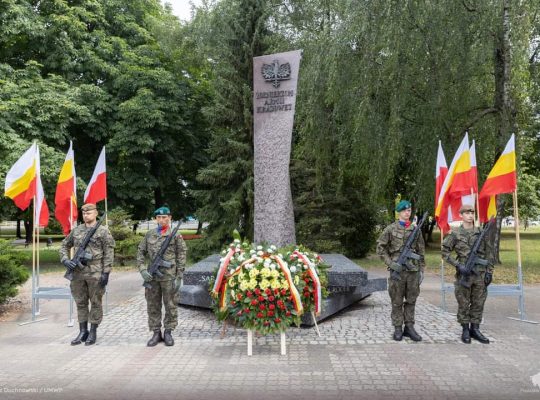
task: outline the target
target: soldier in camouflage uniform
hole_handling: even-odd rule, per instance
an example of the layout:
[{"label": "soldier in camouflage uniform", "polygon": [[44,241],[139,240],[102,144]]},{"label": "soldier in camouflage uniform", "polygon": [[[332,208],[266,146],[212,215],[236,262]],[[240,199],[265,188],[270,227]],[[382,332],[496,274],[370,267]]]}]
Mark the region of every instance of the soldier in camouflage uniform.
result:
[{"label": "soldier in camouflage uniform", "polygon": [[[171,262],[171,268],[160,267],[160,271],[164,276],[152,276],[147,269],[146,257],[152,260],[160,249],[167,236],[171,234],[171,214],[168,207],[160,207],[154,213],[158,225],[156,229],[149,230],[138,247],[137,264],[140,272],[145,282],[151,282],[152,288],[145,288],[145,297],[147,302],[148,322],[149,328],[153,335],[146,345],[151,347],[157,345],[160,341],[164,341],[166,346],[174,346],[172,332],[178,324],[177,303],[177,294],[185,267],[187,247],[180,233],[171,241],[163,257],[165,261]],[[162,302],[165,308],[164,327],[164,334],[161,336],[162,316]]]},{"label": "soldier in camouflage uniform", "polygon": [[[87,345],[95,344],[97,337],[97,327],[101,323],[103,315],[102,300],[109,277],[113,263],[115,242],[107,227],[101,225],[92,237],[86,249],[91,255],[91,260],[87,261],[86,265],[75,265],[70,256],[70,249],[74,247],[75,253],[86,236],[87,232],[91,230],[97,222],[98,211],[95,204],[88,203],[81,207],[84,224],[76,226],[63,241],[60,250],[61,261],[69,270],[74,268],[73,277],[70,286],[72,295],[76,303],[80,331],[77,337],[71,341],[71,345],[77,345],[83,342]],[[92,326],[88,331],[88,320]]]},{"label": "soldier in camouflage uniform", "polygon": [[[412,248],[421,258],[417,261],[412,261],[410,269],[404,269],[396,262],[408,238],[415,228],[409,221],[411,214],[411,203],[404,200],[397,205],[395,209],[399,216],[399,220],[386,227],[377,241],[377,253],[382,259],[392,273],[388,283],[388,291],[391,299],[392,307],[391,317],[394,328],[393,340],[401,341],[404,336],[408,336],[414,341],[422,341],[421,337],[414,328],[415,318],[415,304],[420,291],[420,285],[423,279],[425,264],[424,258],[425,248],[423,236],[419,235]],[[403,329],[404,322],[406,327]]]},{"label": "soldier in camouflage uniform", "polygon": [[[470,289],[458,283],[461,277],[460,270],[464,269],[464,264],[480,232],[480,228],[474,226],[474,207],[470,205],[463,205],[460,210],[463,222],[459,228],[453,230],[444,240],[442,246],[442,256],[444,260],[456,268],[455,295],[458,305],[457,319],[463,329],[461,338],[464,343],[471,343],[471,337],[486,345],[490,341],[480,332],[479,326],[482,320],[483,309],[487,296],[487,286],[491,283],[493,274],[492,252],[489,240],[484,239],[479,248],[478,255],[481,259],[486,259],[487,265],[476,264],[475,269],[479,275],[472,274],[469,278],[471,285]],[[457,260],[450,256],[454,250],[457,255]]]}]

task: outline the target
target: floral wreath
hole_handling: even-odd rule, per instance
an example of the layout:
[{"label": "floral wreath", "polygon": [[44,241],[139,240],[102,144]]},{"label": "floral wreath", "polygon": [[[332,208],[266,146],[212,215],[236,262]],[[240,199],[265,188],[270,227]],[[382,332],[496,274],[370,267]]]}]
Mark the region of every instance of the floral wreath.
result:
[{"label": "floral wreath", "polygon": [[220,264],[215,273],[214,281],[210,283],[210,292],[215,301],[214,310],[219,320],[231,318],[237,325],[266,334],[284,331],[293,324],[299,325],[303,312],[312,312],[319,316],[322,309],[322,299],[327,296],[327,269],[329,268],[317,254],[310,252],[300,246],[292,246],[278,250],[273,244],[267,247],[251,245],[247,241],[242,242],[237,237],[221,254]]}]

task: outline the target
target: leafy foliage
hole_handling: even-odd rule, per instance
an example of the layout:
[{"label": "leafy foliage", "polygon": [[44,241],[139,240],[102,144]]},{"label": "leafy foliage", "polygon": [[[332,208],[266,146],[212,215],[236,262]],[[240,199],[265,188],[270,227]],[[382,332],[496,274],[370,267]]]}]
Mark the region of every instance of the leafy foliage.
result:
[{"label": "leafy foliage", "polygon": [[27,270],[23,265],[23,263],[27,258],[27,254],[13,250],[8,241],[0,240],[0,303],[5,302],[8,298],[16,296],[18,291],[17,287],[25,282],[29,278],[29,274]]}]

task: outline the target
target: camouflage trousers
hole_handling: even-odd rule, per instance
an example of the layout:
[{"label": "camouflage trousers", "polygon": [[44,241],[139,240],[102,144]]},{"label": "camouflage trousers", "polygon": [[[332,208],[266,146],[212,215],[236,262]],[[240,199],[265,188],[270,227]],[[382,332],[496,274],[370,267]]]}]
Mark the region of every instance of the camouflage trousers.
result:
[{"label": "camouflage trousers", "polygon": [[77,308],[78,322],[88,322],[99,325],[102,321],[103,315],[102,298],[105,292],[105,288],[102,288],[99,284],[99,279],[92,277],[84,277],[86,278],[72,280],[70,286],[72,295],[75,301]]},{"label": "camouflage trousers", "polygon": [[388,279],[388,290],[392,305],[391,317],[393,326],[401,326],[404,324],[410,323],[414,324],[415,320],[415,306],[416,300],[420,292],[420,282],[419,284],[420,274],[418,271],[401,271],[401,281],[396,281],[392,279]]},{"label": "camouflage trousers", "polygon": [[470,288],[467,288],[459,284],[459,276],[456,276],[455,287],[455,295],[458,305],[457,319],[460,325],[470,323],[481,324],[484,306],[487,296],[487,288],[485,285],[484,280],[485,272],[480,272],[479,275],[473,275],[469,278],[472,283]]},{"label": "camouflage trousers", "polygon": [[147,302],[148,324],[150,331],[161,329],[162,323],[162,304],[164,305],[165,313],[163,324],[165,329],[175,329],[178,323],[177,298],[177,291],[174,287],[174,280],[158,281],[153,280],[149,283],[153,286],[151,289],[145,288],[145,297]]}]

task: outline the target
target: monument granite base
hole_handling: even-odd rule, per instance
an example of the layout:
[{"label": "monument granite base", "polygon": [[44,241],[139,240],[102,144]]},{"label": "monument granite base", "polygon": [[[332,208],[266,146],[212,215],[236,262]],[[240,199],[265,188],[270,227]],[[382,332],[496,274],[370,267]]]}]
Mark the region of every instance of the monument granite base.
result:
[{"label": "monument granite base", "polygon": [[[317,318],[318,322],[361,300],[368,296],[373,292],[387,290],[387,278],[382,276],[374,276],[366,271],[346,257],[340,254],[320,254],[324,261],[331,266],[328,272],[328,286],[329,296],[323,301],[321,314]],[[216,253],[195,264],[186,270],[183,277],[183,285],[180,289],[180,299],[179,304],[207,308],[211,308],[212,300],[209,294],[208,284],[218,265],[220,256]],[[313,319],[310,314],[305,314],[302,319],[302,323],[309,326],[314,325]]]}]

